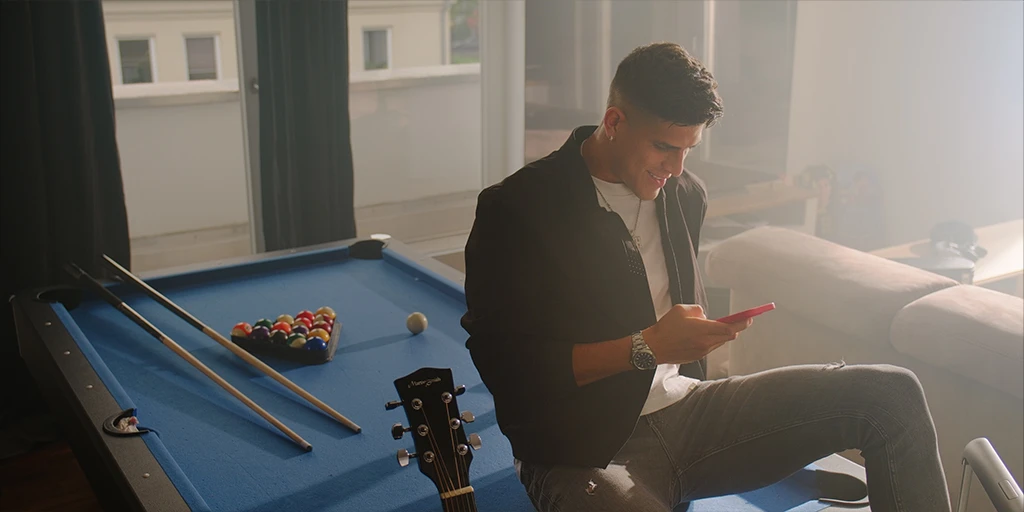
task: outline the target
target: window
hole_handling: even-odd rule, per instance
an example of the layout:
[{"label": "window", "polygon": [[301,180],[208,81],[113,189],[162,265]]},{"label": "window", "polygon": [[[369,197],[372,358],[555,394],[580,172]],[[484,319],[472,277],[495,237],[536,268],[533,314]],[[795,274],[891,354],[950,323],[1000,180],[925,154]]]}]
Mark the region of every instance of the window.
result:
[{"label": "window", "polygon": [[219,58],[217,48],[217,42],[215,37],[210,36],[208,37],[189,37],[185,39],[186,47],[186,55],[188,71],[188,80],[218,80],[218,62]]},{"label": "window", "polygon": [[368,70],[385,69],[390,69],[390,29],[373,29],[363,31],[363,41],[364,69]]},{"label": "window", "polygon": [[451,22],[451,64],[458,64],[479,62],[479,11],[478,0],[457,0],[452,6],[450,12]]},{"label": "window", "polygon": [[132,271],[149,271],[249,255],[254,252],[247,177],[249,172],[243,98],[239,85],[239,56],[255,57],[255,49],[238,50],[236,20],[255,20],[254,16],[242,17],[256,9],[254,2],[169,0],[157,2],[138,0],[103,0],[104,29],[109,38],[109,70],[113,88],[117,141],[129,228]]},{"label": "window", "polygon": [[140,39],[138,40],[119,40],[119,49],[122,84],[153,83],[153,70],[151,58],[151,39]]}]

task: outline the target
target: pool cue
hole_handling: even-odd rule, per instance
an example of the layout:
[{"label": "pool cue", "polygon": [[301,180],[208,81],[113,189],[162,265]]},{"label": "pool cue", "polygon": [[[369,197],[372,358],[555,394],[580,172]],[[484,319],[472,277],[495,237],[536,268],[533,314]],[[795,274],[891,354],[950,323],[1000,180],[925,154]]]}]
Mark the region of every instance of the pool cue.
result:
[{"label": "pool cue", "polygon": [[105,261],[131,282],[142,289],[155,300],[173,312],[195,328],[201,331],[239,357],[314,405],[356,433],[362,432],[360,427],[325,403],[291,381],[257,358],[202,322],[130,272],[104,253]]},{"label": "pool cue", "polygon": [[170,349],[251,409],[280,430],[298,444],[307,452],[312,451],[312,446],[297,434],[246,396],[167,336],[90,275],[75,264],[69,263],[64,267],[73,277],[86,283],[95,292],[116,309],[124,314]]}]

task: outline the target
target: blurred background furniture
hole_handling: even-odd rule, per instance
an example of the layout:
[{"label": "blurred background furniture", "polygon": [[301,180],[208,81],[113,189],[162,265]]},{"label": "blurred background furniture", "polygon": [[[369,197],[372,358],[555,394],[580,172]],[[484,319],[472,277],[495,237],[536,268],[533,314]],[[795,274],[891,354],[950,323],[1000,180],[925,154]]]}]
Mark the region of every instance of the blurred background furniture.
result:
[{"label": "blurred background furniture", "polygon": [[[984,436],[995,446],[1019,485],[1024,463],[1024,299],[974,285],[961,285],[954,280],[792,230],[774,227],[758,227],[719,243],[708,256],[705,269],[712,286],[730,289],[730,310],[735,311],[774,301],[779,309],[761,316],[744,335],[709,356],[711,378],[745,374],[795,364],[816,364],[844,361],[848,364],[885,363],[908,368],[918,376],[924,388],[937,429],[942,460],[954,503],[958,498],[963,448],[972,440]],[[991,511],[991,505],[973,499],[968,511]],[[976,482],[974,492],[984,493]]]},{"label": "blurred background furniture", "polygon": [[[974,265],[973,284],[1006,292],[1024,298],[1024,218],[1009,221],[982,227],[977,229],[978,244],[989,252]],[[905,244],[872,251],[872,254],[890,259],[919,257],[928,255],[931,250],[930,240],[920,240]]]}]

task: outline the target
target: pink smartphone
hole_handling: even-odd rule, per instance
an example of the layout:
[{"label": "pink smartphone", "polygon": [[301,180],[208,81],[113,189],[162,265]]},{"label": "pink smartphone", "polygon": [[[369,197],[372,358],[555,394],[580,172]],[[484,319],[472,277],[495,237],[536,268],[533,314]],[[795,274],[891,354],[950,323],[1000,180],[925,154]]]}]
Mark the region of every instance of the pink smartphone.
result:
[{"label": "pink smartphone", "polygon": [[734,323],[758,316],[759,315],[775,309],[775,303],[769,303],[717,319],[716,321],[724,323]]}]

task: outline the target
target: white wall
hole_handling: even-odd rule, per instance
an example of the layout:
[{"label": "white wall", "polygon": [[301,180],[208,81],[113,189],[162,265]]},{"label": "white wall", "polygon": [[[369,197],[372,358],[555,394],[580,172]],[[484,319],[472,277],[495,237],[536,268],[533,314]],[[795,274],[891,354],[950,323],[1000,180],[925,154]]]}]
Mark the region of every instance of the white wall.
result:
[{"label": "white wall", "polygon": [[410,69],[352,75],[350,87],[350,111],[356,207],[413,200],[432,196],[480,189],[482,183],[481,164],[481,101],[479,64],[462,64],[439,67]]},{"label": "white wall", "polygon": [[[236,81],[115,86],[117,132],[131,236],[135,238],[243,224],[249,222],[240,101]],[[481,155],[480,64],[456,65],[354,74],[350,86],[350,110],[356,207],[404,202],[479,190],[482,184]]]},{"label": "white wall", "polygon": [[793,88],[788,151],[788,173],[797,173],[809,164],[824,163],[837,166],[861,165],[879,172],[885,186],[889,242],[896,243],[926,237],[933,223],[952,218],[980,225],[1024,216],[1024,98],[1024,39],[1022,35],[1023,3],[1004,1],[975,1],[967,2],[910,0],[882,2],[801,2],[798,8]]},{"label": "white wall", "polygon": [[[242,224],[249,222],[240,100],[236,84],[227,84],[225,92],[198,93],[191,91],[186,95],[172,95],[117,99],[115,108],[118,148],[120,153],[130,237],[135,238]],[[126,86],[131,91],[140,91],[138,86]]]}]

